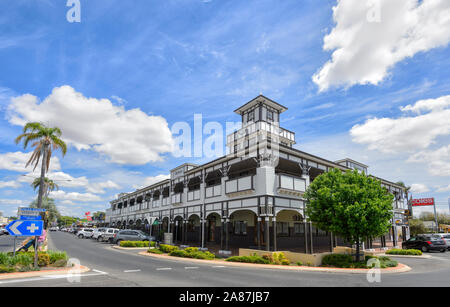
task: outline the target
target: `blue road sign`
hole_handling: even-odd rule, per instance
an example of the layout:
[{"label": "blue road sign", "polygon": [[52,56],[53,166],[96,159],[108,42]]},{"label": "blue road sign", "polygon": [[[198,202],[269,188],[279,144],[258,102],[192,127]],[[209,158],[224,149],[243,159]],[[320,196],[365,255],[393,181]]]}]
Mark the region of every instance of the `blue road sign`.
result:
[{"label": "blue road sign", "polygon": [[20,220],[42,220],[41,216],[35,216],[21,215],[19,219]]},{"label": "blue road sign", "polygon": [[43,231],[43,222],[41,219],[40,221],[36,220],[15,220],[6,226],[5,228],[9,233],[12,236],[41,236]]}]

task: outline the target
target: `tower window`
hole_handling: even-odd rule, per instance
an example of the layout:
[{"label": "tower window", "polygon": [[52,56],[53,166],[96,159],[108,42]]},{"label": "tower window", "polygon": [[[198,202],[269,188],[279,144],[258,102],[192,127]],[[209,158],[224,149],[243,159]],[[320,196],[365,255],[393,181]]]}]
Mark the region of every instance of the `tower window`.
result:
[{"label": "tower window", "polygon": [[270,121],[274,121],[274,115],[273,111],[269,111],[268,109],[267,114],[267,120]]},{"label": "tower window", "polygon": [[250,111],[248,114],[248,118],[247,122],[254,121],[254,117],[255,117],[254,111]]}]

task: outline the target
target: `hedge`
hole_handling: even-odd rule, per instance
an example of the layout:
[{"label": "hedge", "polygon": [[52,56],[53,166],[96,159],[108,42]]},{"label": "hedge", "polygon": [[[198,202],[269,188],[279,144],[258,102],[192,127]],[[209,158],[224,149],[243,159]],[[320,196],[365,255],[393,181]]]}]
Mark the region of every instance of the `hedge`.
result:
[{"label": "hedge", "polygon": [[226,259],[226,261],[233,262],[253,263],[260,264],[271,264],[270,260],[266,258],[253,254],[255,255],[249,256],[233,256]]},{"label": "hedge", "polygon": [[120,247],[149,247],[149,242],[147,241],[120,241]]},{"label": "hedge", "polygon": [[169,253],[170,256],[199,259],[210,260],[215,259],[215,255],[207,251],[198,251],[198,248],[187,248],[184,250],[180,250],[176,249]]},{"label": "hedge", "polygon": [[165,253],[170,253],[175,250],[178,250],[178,247],[177,246],[162,244],[160,246],[160,250]]},{"label": "hedge", "polygon": [[[330,267],[345,268],[369,268],[368,264],[367,264],[370,259],[377,259],[379,262],[380,268],[395,267],[398,265],[398,261],[392,260],[386,256],[366,256],[365,261],[361,262],[354,262],[351,256],[346,254],[331,254],[323,257],[322,262],[322,266]],[[369,266],[373,268],[373,265]]]},{"label": "hedge", "polygon": [[422,251],[414,249],[392,249],[387,251],[386,250],[386,254],[395,255],[422,255]]},{"label": "hedge", "polygon": [[[8,253],[0,253],[0,273],[8,273],[17,271],[22,272],[35,270],[34,265],[34,252],[19,252],[14,256],[10,252]],[[66,266],[68,258],[66,252],[50,251],[45,252],[38,252],[38,266],[41,267],[53,266],[62,267]]]}]

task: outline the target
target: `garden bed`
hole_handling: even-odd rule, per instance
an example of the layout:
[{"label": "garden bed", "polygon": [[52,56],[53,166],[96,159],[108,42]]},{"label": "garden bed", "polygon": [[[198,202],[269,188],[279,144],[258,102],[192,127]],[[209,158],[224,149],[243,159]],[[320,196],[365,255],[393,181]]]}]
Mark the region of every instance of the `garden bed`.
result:
[{"label": "garden bed", "polygon": [[12,252],[6,253],[0,253],[0,273],[7,273],[24,272],[37,271],[44,270],[50,268],[57,268],[66,267],[68,259],[66,252],[47,251],[45,252],[38,252],[38,266],[36,269],[34,266],[34,259],[35,255],[34,252],[18,252],[14,257]]}]

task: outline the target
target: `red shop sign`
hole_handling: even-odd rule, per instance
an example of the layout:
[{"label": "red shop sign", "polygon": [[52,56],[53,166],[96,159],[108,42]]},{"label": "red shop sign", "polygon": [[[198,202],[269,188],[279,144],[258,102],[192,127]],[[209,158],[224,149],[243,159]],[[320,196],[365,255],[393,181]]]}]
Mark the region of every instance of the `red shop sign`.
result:
[{"label": "red shop sign", "polygon": [[421,199],[413,199],[412,202],[412,206],[430,206],[434,205],[434,198],[423,198]]}]

